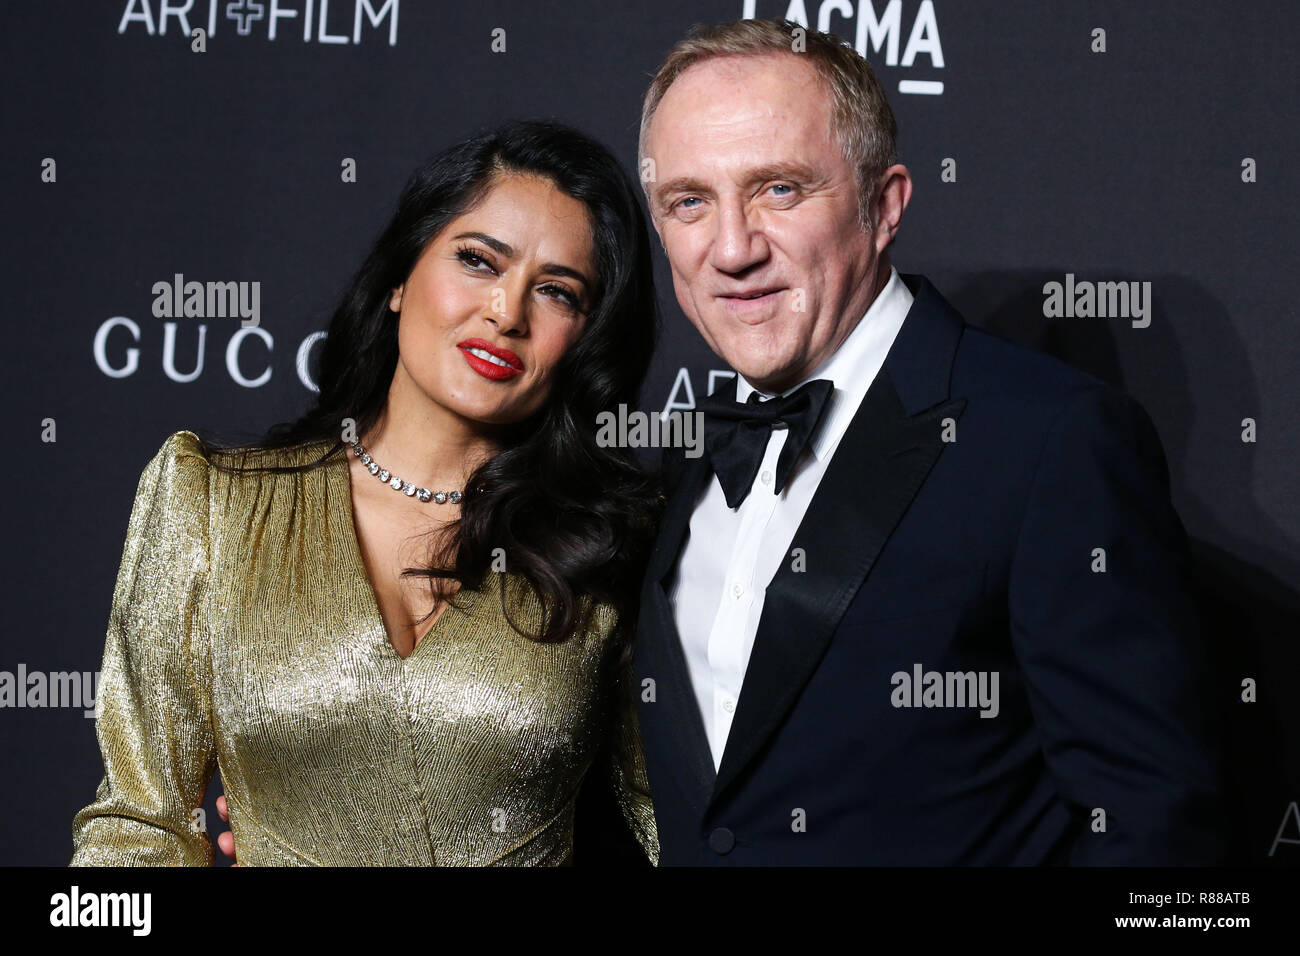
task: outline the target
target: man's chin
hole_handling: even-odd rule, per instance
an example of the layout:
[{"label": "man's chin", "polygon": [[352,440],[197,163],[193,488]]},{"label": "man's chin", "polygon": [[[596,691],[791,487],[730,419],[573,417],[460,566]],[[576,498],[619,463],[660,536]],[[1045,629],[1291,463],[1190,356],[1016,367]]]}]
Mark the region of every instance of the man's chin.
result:
[{"label": "man's chin", "polygon": [[797,363],[793,361],[782,362],[764,361],[755,361],[752,356],[737,356],[736,362],[727,358],[728,365],[742,376],[752,385],[762,391],[770,393],[781,391],[798,381],[798,374],[795,368]]}]

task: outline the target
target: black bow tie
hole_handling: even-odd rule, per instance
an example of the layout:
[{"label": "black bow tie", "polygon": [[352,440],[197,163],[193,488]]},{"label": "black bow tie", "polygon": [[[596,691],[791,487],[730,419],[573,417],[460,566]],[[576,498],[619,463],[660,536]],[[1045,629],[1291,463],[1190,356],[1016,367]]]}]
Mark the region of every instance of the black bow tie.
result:
[{"label": "black bow tie", "polygon": [[780,493],[789,477],[795,463],[816,428],[833,388],[831,380],[819,379],[805,384],[789,394],[762,402],[757,392],[751,394],[748,403],[740,403],[716,393],[702,400],[699,407],[704,415],[704,443],[730,509],[738,507],[748,495],[764,455],[773,426],[780,422],[787,426],[789,433],[778,459],[774,493]]}]

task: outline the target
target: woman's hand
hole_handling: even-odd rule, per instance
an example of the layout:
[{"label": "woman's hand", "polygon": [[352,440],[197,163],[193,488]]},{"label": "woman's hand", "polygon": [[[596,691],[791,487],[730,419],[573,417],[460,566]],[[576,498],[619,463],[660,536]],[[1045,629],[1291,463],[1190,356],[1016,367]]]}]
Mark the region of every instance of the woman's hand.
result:
[{"label": "woman's hand", "polygon": [[[218,835],[216,842],[221,852],[233,860],[236,856],[234,841],[232,832],[227,831]],[[225,795],[220,795],[215,802],[219,816],[222,821],[229,825],[229,814]],[[231,867],[237,867],[239,863],[235,862]]]}]

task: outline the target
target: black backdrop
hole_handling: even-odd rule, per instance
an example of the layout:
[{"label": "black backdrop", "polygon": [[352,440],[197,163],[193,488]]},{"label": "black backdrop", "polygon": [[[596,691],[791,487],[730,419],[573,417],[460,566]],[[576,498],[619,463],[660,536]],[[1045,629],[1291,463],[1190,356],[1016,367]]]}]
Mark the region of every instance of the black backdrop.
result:
[{"label": "black backdrop", "polygon": [[[311,398],[296,369],[301,343],[325,325],[336,298],[390,212],[400,186],[418,158],[485,126],[513,117],[556,117],[598,136],[634,170],[640,95],[663,54],[691,23],[789,12],[860,43],[890,92],[916,188],[893,259],[901,270],[926,273],[973,323],[1054,354],[1125,388],[1148,408],[1166,444],[1176,504],[1192,537],[1219,664],[1214,699],[1231,725],[1233,826],[1240,861],[1276,865],[1300,861],[1300,762],[1296,754],[1300,540],[1296,230],[1300,116],[1290,46],[1300,19],[1294,2],[1075,2],[664,0],[649,3],[401,0],[40,0],[1,10],[5,106],[3,291],[9,464],[3,471],[7,550],[2,674],[96,671],[135,481],[168,433],[186,427],[250,436],[300,411]],[[70,817],[91,798],[101,769],[92,723],[79,707],[16,707],[0,707],[0,864],[63,864],[71,854]],[[244,333],[233,376],[226,360],[239,318],[155,318],[153,285],[179,273],[192,280],[260,282],[260,333]],[[660,255],[664,337],[642,405],[655,410],[708,392],[710,370],[722,368],[680,314]],[[1154,305],[1148,327],[1119,318],[1045,317],[1044,283],[1077,280],[1149,282]],[[194,372],[203,325],[203,366],[189,382],[170,377],[164,364],[166,325],[174,322],[174,378]],[[204,53],[194,53],[186,29],[214,25]],[[1257,681],[1258,702],[1240,702],[1244,679]],[[1242,441],[1243,418],[1255,421],[1255,441]],[[356,182],[343,182],[342,163],[355,160]]]}]

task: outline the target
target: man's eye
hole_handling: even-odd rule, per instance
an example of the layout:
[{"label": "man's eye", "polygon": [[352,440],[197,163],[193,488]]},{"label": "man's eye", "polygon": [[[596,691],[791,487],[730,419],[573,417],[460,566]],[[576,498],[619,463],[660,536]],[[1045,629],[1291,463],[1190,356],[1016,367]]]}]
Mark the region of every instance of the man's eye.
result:
[{"label": "man's eye", "polygon": [[774,184],[770,189],[776,189],[789,190],[789,192],[777,194],[783,196],[790,195],[793,191],[793,187],[787,184]]},{"label": "man's eye", "polygon": [[[683,207],[687,203],[700,201],[699,197],[691,197],[690,196],[678,201],[675,205],[678,207]],[[686,208],[697,208],[693,206],[685,207]]]}]

